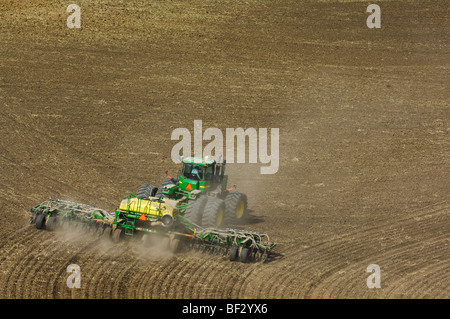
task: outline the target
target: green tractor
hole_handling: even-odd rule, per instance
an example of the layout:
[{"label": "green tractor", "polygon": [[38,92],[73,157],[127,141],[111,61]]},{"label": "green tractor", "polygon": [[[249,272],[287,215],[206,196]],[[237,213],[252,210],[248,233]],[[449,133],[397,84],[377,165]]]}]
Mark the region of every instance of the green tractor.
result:
[{"label": "green tractor", "polygon": [[243,220],[247,213],[247,195],[227,187],[228,177],[225,173],[226,161],[219,163],[212,159],[191,156],[182,159],[182,168],[178,179],[172,177],[166,172],[167,177],[159,188],[151,184],[143,184],[139,189],[136,196],[141,199],[147,199],[155,197],[161,200],[166,198],[176,200],[180,203],[177,207],[182,215],[195,224],[207,227],[218,227],[237,223]]}]

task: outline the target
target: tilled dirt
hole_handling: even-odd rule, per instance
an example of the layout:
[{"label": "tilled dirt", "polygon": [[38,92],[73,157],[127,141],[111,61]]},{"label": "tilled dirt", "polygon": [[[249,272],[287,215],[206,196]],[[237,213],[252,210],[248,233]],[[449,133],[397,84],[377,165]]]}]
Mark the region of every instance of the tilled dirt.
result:
[{"label": "tilled dirt", "polygon": [[[380,1],[382,29],[370,29],[366,27],[367,1],[129,1],[119,4],[114,1],[78,1],[82,14],[82,28],[76,31],[66,27],[66,2],[43,1],[4,1],[0,6],[0,123],[1,131],[0,298],[448,298],[449,275],[449,110],[449,13],[446,1]],[[171,160],[172,130],[184,127],[193,132],[194,120],[203,120],[203,127],[232,128],[280,128],[280,167],[276,174],[260,175],[260,164],[228,164],[230,182],[248,195],[251,218],[243,227],[268,233],[277,246],[278,257],[266,264],[237,264],[218,257],[194,253],[171,254],[134,247],[125,242],[114,247],[88,237],[40,231],[28,224],[30,208],[51,196],[97,205],[113,212],[124,195],[135,192],[142,183],[161,183],[166,169],[175,175],[179,168]],[[67,265],[76,264],[81,267],[81,289],[67,288]],[[368,289],[366,268],[373,263],[381,267],[381,288]]]}]

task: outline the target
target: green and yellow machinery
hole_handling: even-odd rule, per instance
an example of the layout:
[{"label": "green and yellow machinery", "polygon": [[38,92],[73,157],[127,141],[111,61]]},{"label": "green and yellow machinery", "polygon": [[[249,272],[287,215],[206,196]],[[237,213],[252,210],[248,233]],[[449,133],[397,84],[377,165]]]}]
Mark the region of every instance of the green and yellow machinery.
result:
[{"label": "green and yellow machinery", "polygon": [[206,227],[217,227],[235,224],[245,219],[247,212],[247,195],[227,186],[228,181],[228,177],[225,173],[226,161],[218,162],[211,159],[192,156],[186,158],[182,158],[182,168],[178,178],[173,178],[166,172],[167,177],[159,188],[152,184],[143,184],[139,189],[136,196],[141,199],[148,199],[149,197],[164,198],[168,198],[177,201],[177,206],[179,213],[196,224]]},{"label": "green and yellow machinery", "polygon": [[228,255],[230,260],[240,260],[244,262],[259,260],[266,261],[276,244],[271,242],[267,234],[239,229],[223,227],[243,220],[247,212],[247,196],[235,189],[227,187],[228,177],[225,173],[226,162],[217,162],[207,158],[189,157],[182,160],[182,168],[178,178],[173,178],[166,172],[167,177],[160,188],[150,184],[145,184],[140,187],[136,195],[132,194],[123,198],[116,212],[109,212],[92,205],[52,198],[32,208],[31,222],[39,229],[55,230],[73,227],[114,242],[130,239],[143,241],[147,243],[156,242],[176,252],[188,248]]},{"label": "green and yellow machinery", "polygon": [[31,209],[32,216],[30,222],[35,224],[37,229],[58,230],[66,230],[70,227],[74,227],[82,231],[115,243],[126,240],[137,240],[146,243],[155,241],[165,248],[169,249],[174,253],[184,249],[193,249],[227,256],[231,261],[238,260],[244,262],[263,261],[267,260],[276,244],[271,242],[267,234],[256,232],[229,228],[203,227],[193,222],[184,216],[179,209],[182,199],[177,199],[150,197],[146,199],[142,199],[131,194],[122,200],[117,210],[113,213],[101,209],[95,206],[52,198],[36,206]]}]

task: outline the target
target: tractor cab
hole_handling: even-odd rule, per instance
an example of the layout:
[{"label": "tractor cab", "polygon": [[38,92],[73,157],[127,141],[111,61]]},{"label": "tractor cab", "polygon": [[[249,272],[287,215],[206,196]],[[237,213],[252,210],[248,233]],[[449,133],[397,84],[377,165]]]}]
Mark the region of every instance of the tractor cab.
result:
[{"label": "tractor cab", "polygon": [[221,183],[223,179],[224,169],[224,164],[219,164],[215,161],[207,158],[193,157],[189,157],[182,160],[183,166],[179,178],[178,187],[189,192],[195,190],[206,191],[213,187],[214,187]]}]

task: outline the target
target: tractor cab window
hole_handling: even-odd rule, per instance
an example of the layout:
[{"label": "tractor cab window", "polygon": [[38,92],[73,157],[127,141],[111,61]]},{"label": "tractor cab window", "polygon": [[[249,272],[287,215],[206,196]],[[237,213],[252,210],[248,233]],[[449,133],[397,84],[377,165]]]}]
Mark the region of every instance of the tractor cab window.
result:
[{"label": "tractor cab window", "polygon": [[203,180],[204,178],[204,170],[201,166],[193,164],[184,164],[183,170],[182,174],[185,178],[193,180]]},{"label": "tractor cab window", "polygon": [[209,181],[213,180],[215,169],[215,165],[208,165],[210,166],[206,167],[205,178],[205,180]]}]

